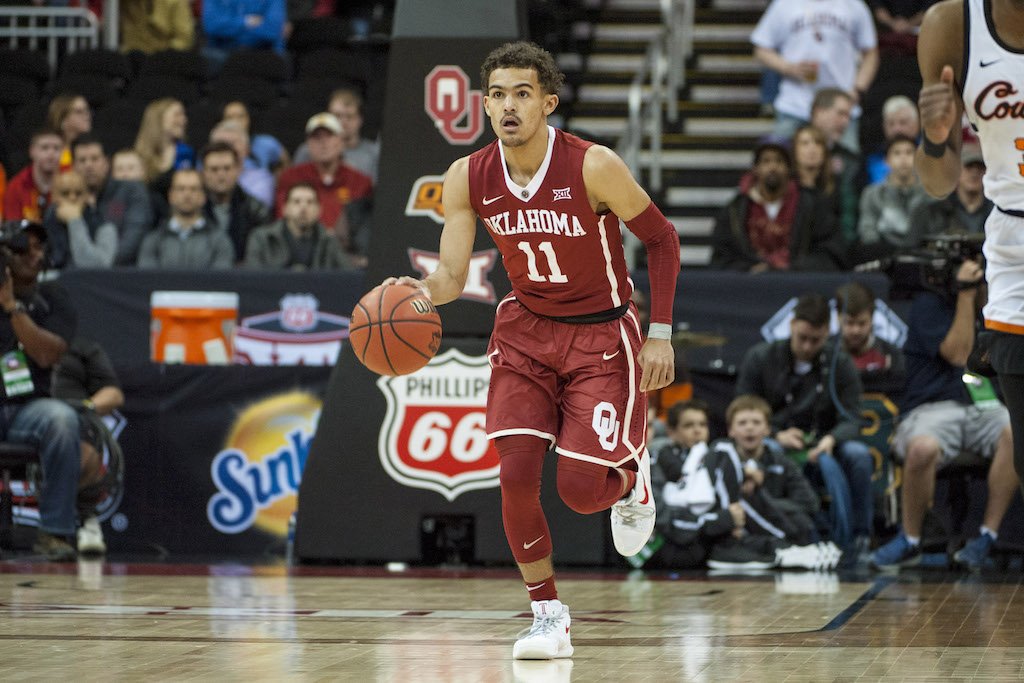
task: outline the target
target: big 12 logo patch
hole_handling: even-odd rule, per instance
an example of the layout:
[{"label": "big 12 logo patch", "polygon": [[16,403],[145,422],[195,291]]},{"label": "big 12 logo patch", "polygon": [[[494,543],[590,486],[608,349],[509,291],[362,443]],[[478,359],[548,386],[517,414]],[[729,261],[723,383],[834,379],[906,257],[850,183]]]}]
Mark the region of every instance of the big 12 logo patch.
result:
[{"label": "big 12 logo patch", "polygon": [[470,357],[452,348],[430,360],[429,364],[413,374],[395,377],[383,376],[377,382],[387,401],[387,410],[378,439],[379,456],[387,474],[403,485],[436,491],[451,501],[467,490],[498,487],[499,458],[492,441],[487,439],[485,413],[490,374],[486,356]]}]

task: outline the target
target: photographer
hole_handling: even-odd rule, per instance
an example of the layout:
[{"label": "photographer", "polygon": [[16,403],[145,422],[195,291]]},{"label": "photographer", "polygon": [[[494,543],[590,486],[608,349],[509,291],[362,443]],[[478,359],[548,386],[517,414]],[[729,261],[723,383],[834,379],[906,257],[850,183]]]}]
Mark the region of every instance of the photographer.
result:
[{"label": "photographer", "polygon": [[985,298],[982,267],[976,259],[968,258],[960,264],[953,261],[939,277],[939,286],[916,293],[911,309],[904,352],[906,359],[907,382],[900,410],[901,417],[893,443],[896,457],[903,462],[902,508],[902,533],[872,554],[872,564],[878,568],[894,568],[919,564],[922,523],[933,499],[936,471],[963,453],[992,460],[988,476],[989,491],[980,535],[953,556],[956,562],[973,570],[981,569],[997,536],[999,526],[1019,485],[1012,461],[1012,442],[1007,409],[996,400],[991,388],[982,392],[965,383],[964,368],[973,348],[980,310]]},{"label": "photographer", "polygon": [[10,442],[28,444],[38,449],[42,473],[39,501],[40,525],[34,549],[51,560],[69,560],[75,557],[75,550],[66,540],[76,532],[76,499],[80,467],[79,416],[67,403],[49,397],[52,369],[67,349],[77,324],[77,317],[66,291],[55,281],[39,283],[38,277],[44,266],[46,233],[42,225],[25,220],[6,224],[0,237],[0,271],[4,275],[0,290],[0,371],[3,385],[0,437]]}]

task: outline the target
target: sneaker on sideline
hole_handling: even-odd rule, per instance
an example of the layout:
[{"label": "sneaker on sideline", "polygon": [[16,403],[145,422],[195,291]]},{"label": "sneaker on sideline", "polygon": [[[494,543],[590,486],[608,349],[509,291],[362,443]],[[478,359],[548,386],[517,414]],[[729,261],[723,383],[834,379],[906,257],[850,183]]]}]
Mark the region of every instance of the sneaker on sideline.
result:
[{"label": "sneaker on sideline", "polygon": [[913,567],[921,564],[921,552],[920,545],[911,545],[904,534],[900,533],[886,544],[877,548],[871,556],[871,565],[876,569],[884,571],[898,570],[902,567]]},{"label": "sneaker on sideline", "polygon": [[842,552],[833,542],[829,541],[800,546],[791,546],[776,550],[776,556],[777,566],[781,568],[801,568],[815,570],[832,570],[837,567],[842,556]]},{"label": "sneaker on sideline", "polygon": [[64,539],[40,530],[37,535],[37,538],[33,546],[33,551],[43,555],[50,561],[70,561],[76,559],[76,550]]},{"label": "sneaker on sideline", "polygon": [[513,647],[513,659],[541,660],[571,657],[573,653],[573,647],[570,640],[570,617],[568,607],[558,600],[531,601],[534,618],[532,626],[521,633]]},{"label": "sneaker on sideline", "polygon": [[981,571],[985,565],[992,547],[995,541],[988,533],[984,533],[973,539],[967,543],[959,550],[954,554],[953,558],[956,563],[962,567],[974,572]]},{"label": "sneaker on sideline", "polygon": [[77,548],[79,553],[87,555],[100,555],[105,554],[106,548],[101,527],[99,521],[95,516],[88,517],[77,531]]},{"label": "sneaker on sideline", "polygon": [[640,459],[635,486],[626,497],[615,503],[611,509],[611,528],[614,545],[618,553],[626,557],[634,556],[641,551],[647,543],[654,531],[656,511],[651,484],[650,467],[650,453],[645,450]]}]

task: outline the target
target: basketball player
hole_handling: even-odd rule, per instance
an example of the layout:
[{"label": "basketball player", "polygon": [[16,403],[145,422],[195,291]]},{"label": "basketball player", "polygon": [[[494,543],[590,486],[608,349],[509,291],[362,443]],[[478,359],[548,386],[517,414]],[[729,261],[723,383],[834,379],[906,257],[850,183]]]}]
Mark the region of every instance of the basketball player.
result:
[{"label": "basketball player", "polygon": [[[653,529],[655,511],[650,483],[650,459],[646,449],[646,391],[659,389],[674,380],[674,354],[669,341],[675,284],[679,268],[679,244],[676,232],[613,151],[547,126],[547,118],[555,110],[563,78],[549,53],[530,43],[516,42],[495,49],[481,67],[485,109],[498,140],[449,166],[443,188],[445,224],[440,239],[440,266],[422,282],[408,277],[384,280],[423,287],[436,305],[458,299],[465,284],[479,215],[502,254],[513,292],[499,303],[487,355],[492,369],[487,409],[487,430],[499,453],[503,519],[507,538],[532,601],[534,626],[513,645],[515,659],[552,659],[572,656],[568,608],[558,600],[552,564],[552,539],[539,500],[542,460],[552,446],[559,456],[557,486],[563,502],[584,515],[611,508],[613,539],[617,550],[628,557],[642,550]],[[651,322],[644,342],[625,262],[619,227],[620,218],[646,244],[651,284]]]},{"label": "basketball player", "polygon": [[961,170],[961,122],[964,111],[979,136],[987,169],[984,179],[985,195],[997,206],[986,221],[984,251],[989,300],[984,309],[986,327],[995,332],[989,354],[997,373],[1012,423],[1015,472],[1024,480],[1024,0],[945,0],[928,9],[920,31],[918,57],[924,85],[919,96],[923,137],[916,154],[917,170],[926,189],[935,197],[945,197],[954,190]]}]

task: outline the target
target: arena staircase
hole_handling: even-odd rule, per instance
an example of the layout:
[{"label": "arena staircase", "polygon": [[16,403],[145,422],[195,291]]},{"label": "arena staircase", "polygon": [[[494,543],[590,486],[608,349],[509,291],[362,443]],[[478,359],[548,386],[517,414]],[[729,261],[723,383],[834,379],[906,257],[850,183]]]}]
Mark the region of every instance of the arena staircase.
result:
[{"label": "arena staircase", "polygon": [[[759,68],[753,58],[749,37],[766,4],[766,0],[715,0],[695,10],[693,52],[686,65],[685,83],[679,97],[677,122],[665,122],[662,137],[662,190],[652,193],[679,232],[684,266],[703,266],[710,262],[710,238],[715,216],[734,195],[738,178],[751,164],[751,150],[757,139],[771,131],[771,119],[759,116]],[[615,147],[625,133],[628,119],[628,92],[635,73],[642,67],[646,48],[662,27],[659,0],[607,0],[591,27],[591,50],[579,67],[574,100],[566,128]],[[641,180],[649,189],[651,153],[640,152]],[[563,65],[572,72],[572,63]]]}]

